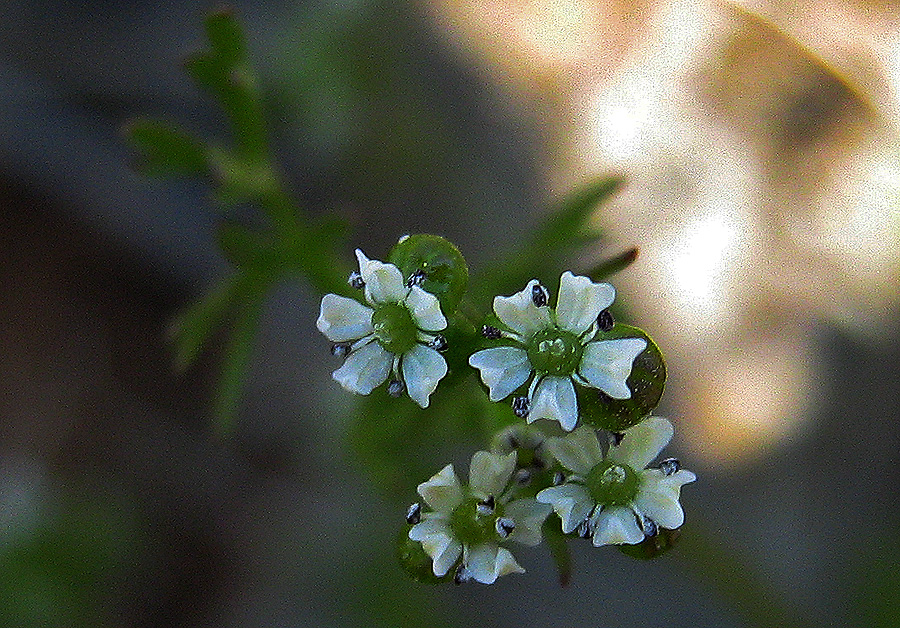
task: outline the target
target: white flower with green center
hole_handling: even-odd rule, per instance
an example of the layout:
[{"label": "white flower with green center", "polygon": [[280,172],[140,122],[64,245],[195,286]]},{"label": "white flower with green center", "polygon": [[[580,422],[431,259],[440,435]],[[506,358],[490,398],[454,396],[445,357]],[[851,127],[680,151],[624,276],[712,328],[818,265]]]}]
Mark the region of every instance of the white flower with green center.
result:
[{"label": "white flower with green center", "polygon": [[673,529],[680,527],[685,519],[679,500],[681,487],[697,479],[693,472],[682,470],[676,459],[665,459],[658,468],[646,468],[670,441],[674,432],[670,422],[662,418],[650,417],[634,427],[627,429],[618,445],[611,447],[605,457],[602,452],[595,431],[585,426],[564,437],[547,439],[545,445],[564,467],[574,473],[564,484],[541,490],[536,497],[539,502],[550,504],[561,520],[563,533],[575,531],[584,538],[591,537],[594,546],[613,544],[636,544],[657,533],[659,527]]},{"label": "white flower with green center", "polygon": [[328,293],[323,297],[316,327],[335,344],[333,353],[347,356],[344,364],[333,373],[333,378],[348,391],[366,395],[391,377],[388,391],[394,395],[400,395],[404,388],[418,405],[425,408],[440,379],[447,374],[447,363],[437,351],[447,344],[439,332],[447,327],[447,321],[441,311],[438,299],[418,286],[413,281],[405,282],[400,271],[396,266],[367,258],[360,250],[356,250],[360,275],[351,277],[351,285],[364,288],[366,305],[350,298]]},{"label": "white flower with green center", "polygon": [[552,508],[533,499],[513,499],[517,485],[510,481],[516,469],[516,453],[500,454],[478,451],[471,459],[468,486],[463,486],[458,479],[451,464],[417,487],[418,492],[432,511],[422,513],[407,535],[411,540],[421,542],[424,550],[432,559],[432,569],[435,576],[443,577],[457,564],[456,582],[472,579],[490,585],[501,575],[525,572],[509,551],[499,545],[510,540],[533,546],[541,542],[541,527]]},{"label": "white flower with green center", "polygon": [[555,420],[568,432],[575,427],[578,417],[577,399],[573,383],[600,390],[615,399],[629,399],[632,393],[626,382],[635,358],[648,346],[643,338],[598,339],[603,330],[597,320],[612,320],[604,314],[614,299],[616,290],[608,283],[593,283],[589,278],[566,271],[561,275],[558,301],[555,309],[548,307],[546,290],[534,279],[522,291],[509,297],[495,297],[493,306],[496,316],[510,331],[491,329],[492,337],[506,337],[514,342],[514,346],[493,347],[476,352],[469,359],[469,364],[478,369],[492,401],[504,399],[525,383],[534,373],[526,398],[514,400],[514,408],[519,416],[527,416],[528,423],[543,418]]}]

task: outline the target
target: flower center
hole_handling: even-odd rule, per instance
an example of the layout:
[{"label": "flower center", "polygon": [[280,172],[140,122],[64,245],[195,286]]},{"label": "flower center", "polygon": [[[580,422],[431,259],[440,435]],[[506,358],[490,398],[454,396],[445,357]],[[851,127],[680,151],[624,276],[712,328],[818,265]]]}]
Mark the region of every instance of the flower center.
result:
[{"label": "flower center", "polygon": [[637,495],[639,483],[639,476],[630,466],[610,461],[603,461],[592,469],[588,475],[586,481],[587,487],[591,495],[597,503],[605,505],[626,505],[631,503]]},{"label": "flower center", "polygon": [[536,371],[556,376],[573,374],[581,361],[583,346],[578,337],[570,332],[554,328],[549,328],[536,333],[531,339],[527,350],[529,361]]},{"label": "flower center", "polygon": [[455,538],[463,544],[470,546],[497,540],[496,521],[502,514],[502,507],[498,505],[493,509],[486,509],[483,505],[479,507],[480,501],[475,498],[470,498],[463,501],[450,515],[450,527]]},{"label": "flower center", "polygon": [[390,353],[397,355],[405,353],[412,349],[417,341],[417,328],[410,312],[404,305],[397,303],[388,303],[377,306],[372,316],[372,322],[375,336],[384,349]]}]

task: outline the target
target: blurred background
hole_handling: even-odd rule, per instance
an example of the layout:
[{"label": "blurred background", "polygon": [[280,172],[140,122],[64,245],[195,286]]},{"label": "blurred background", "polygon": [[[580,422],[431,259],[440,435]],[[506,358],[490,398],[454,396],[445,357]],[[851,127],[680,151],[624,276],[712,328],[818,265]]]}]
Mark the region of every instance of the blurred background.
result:
[{"label": "blurred background", "polygon": [[[545,547],[515,551],[528,572],[493,585],[433,588],[406,580],[393,558],[393,542],[416,485],[447,462],[423,456],[394,484],[354,452],[354,402],[331,379],[327,343],[313,328],[320,298],[301,282],[282,285],[266,303],[237,433],[224,443],[210,435],[209,397],[221,351],[215,347],[187,375],[174,375],[165,335],[173,315],[229,271],[213,241],[219,213],[204,182],[150,180],[137,175],[120,127],[133,115],[150,114],[174,120],[206,137],[227,139],[221,115],[179,70],[186,55],[200,48],[207,2],[95,2],[6,0],[0,30],[0,473],[0,624],[11,626],[692,626],[900,626],[900,555],[898,539],[900,307],[900,6],[885,0],[823,0],[742,2],[577,0],[235,1],[264,87],[279,157],[300,203],[313,214],[333,212],[351,222],[354,243],[381,259],[403,232],[434,232],[457,243],[475,270],[521,238],[564,193],[600,174],[623,174],[628,185],[595,215],[606,244],[572,266],[639,246],[640,259],[613,280],[633,322],[652,334],[668,357],[670,380],[660,413],[673,419],[678,436],[667,451],[700,477],[682,492],[687,519],[681,544],[663,559],[639,563],[610,548],[574,547],[575,575],[567,589],[559,586]],[[455,447],[458,463],[485,444],[461,439]]]}]

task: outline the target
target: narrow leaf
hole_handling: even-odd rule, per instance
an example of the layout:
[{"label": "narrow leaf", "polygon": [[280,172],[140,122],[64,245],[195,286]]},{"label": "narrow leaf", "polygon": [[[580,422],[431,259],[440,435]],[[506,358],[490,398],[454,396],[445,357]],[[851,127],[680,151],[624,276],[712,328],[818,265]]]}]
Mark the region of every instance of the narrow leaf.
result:
[{"label": "narrow leaf", "polygon": [[141,154],[142,162],[138,167],[147,174],[154,176],[187,175],[201,175],[207,171],[207,163],[203,144],[178,127],[168,123],[147,118],[135,118],[124,127],[124,134]]},{"label": "narrow leaf", "polygon": [[240,285],[239,275],[233,275],[224,279],[216,286],[182,312],[174,319],[170,328],[170,337],[175,352],[174,361],[175,369],[180,372],[188,368],[195,360],[212,333],[224,320],[226,314],[234,301]]}]

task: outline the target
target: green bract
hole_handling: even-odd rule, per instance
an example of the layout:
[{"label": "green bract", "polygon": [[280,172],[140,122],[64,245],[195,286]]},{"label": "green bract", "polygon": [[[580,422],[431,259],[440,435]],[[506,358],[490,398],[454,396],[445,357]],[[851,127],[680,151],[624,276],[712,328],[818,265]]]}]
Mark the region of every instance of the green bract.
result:
[{"label": "green bract", "polygon": [[396,544],[396,555],[401,566],[412,579],[422,583],[435,584],[452,580],[453,576],[452,571],[440,577],[434,575],[432,568],[432,559],[424,550],[421,543],[410,539],[408,535],[408,528],[403,527],[397,537]]},{"label": "green bract", "polygon": [[667,374],[665,360],[658,346],[643,330],[626,325],[616,324],[611,331],[599,333],[598,338],[603,339],[632,338],[636,337],[646,339],[647,348],[634,360],[631,372],[626,381],[632,392],[631,399],[615,399],[589,388],[576,387],[579,411],[581,420],[595,427],[615,432],[620,432],[639,423],[655,409],[663,393]]},{"label": "green bract", "polygon": [[417,234],[402,238],[389,254],[388,261],[398,267],[405,278],[410,278],[418,271],[424,273],[424,279],[419,285],[426,291],[435,295],[440,302],[442,310],[447,316],[455,311],[466,290],[468,279],[468,269],[464,257],[454,244],[439,236],[426,234]]}]

